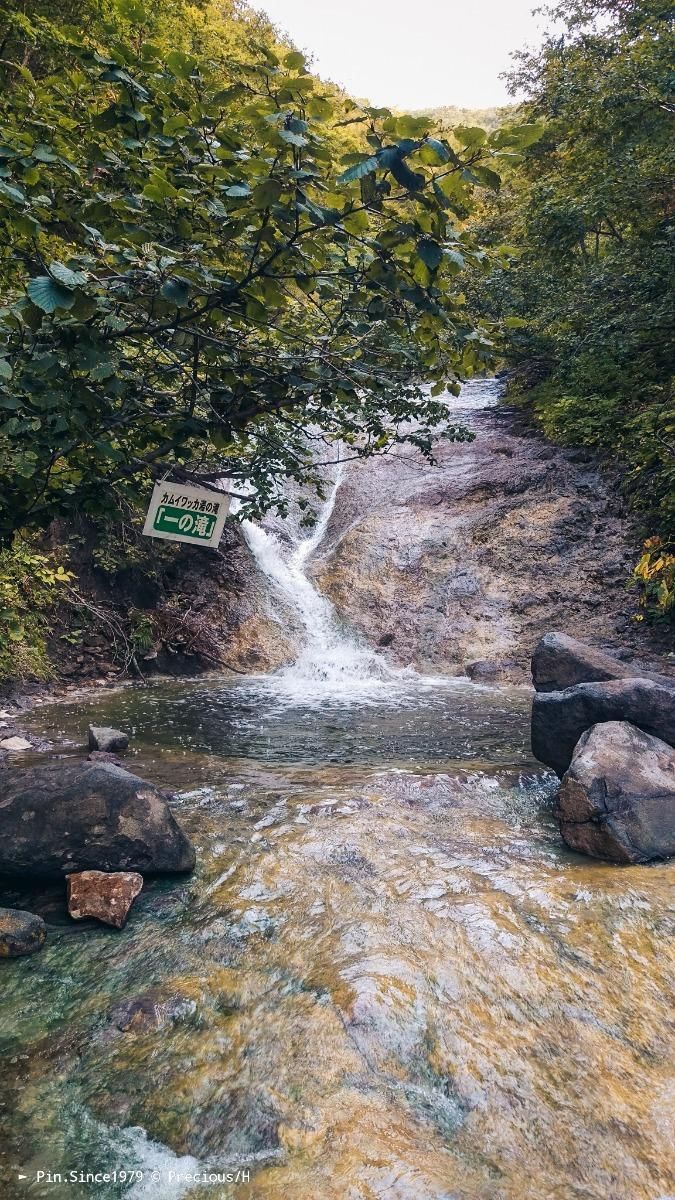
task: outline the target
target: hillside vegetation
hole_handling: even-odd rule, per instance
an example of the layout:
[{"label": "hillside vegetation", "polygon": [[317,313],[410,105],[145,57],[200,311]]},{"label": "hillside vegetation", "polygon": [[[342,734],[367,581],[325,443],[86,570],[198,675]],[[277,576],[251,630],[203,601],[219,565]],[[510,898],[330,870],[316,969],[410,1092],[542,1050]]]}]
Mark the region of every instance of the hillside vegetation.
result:
[{"label": "hillside vegetation", "polygon": [[515,106],[501,106],[481,108],[468,108],[451,105],[446,105],[425,109],[415,110],[416,114],[430,117],[439,128],[452,128],[457,125],[470,126],[477,126],[489,132],[493,132],[501,125],[513,119],[515,114]]},{"label": "hillside vegetation", "polygon": [[636,575],[648,611],[672,616],[675,602],[675,402],[671,385],[675,355],[672,320],[675,163],[672,8],[661,0],[564,0],[552,13],[566,33],[547,39],[539,51],[520,55],[510,80],[528,98],[519,111],[522,119],[543,124],[544,135],[504,170],[500,193],[485,205],[478,233],[485,242],[510,246],[509,268],[477,281],[474,293],[481,313],[504,323],[506,360],[515,368],[511,394],[520,397],[551,437],[599,450],[622,475],[624,491],[642,522],[646,542]]},{"label": "hillside vegetation", "polygon": [[[272,27],[241,4],[70,0],[5,10],[0,111],[0,270],[4,303],[0,319],[0,535],[10,559],[1,647],[9,671],[31,629],[10,571],[27,538],[42,539],[55,521],[94,523],[108,552],[94,558],[111,576],[149,553],[138,548],[142,512],[155,479],[211,483],[225,475],[241,488],[247,516],[283,507],[285,480],[321,483],[321,463],[337,440],[362,457],[407,441],[429,456],[440,423],[449,439],[468,436],[462,428],[448,427],[441,392],[495,360],[492,325],[466,306],[460,277],[465,269],[488,270],[488,257],[466,223],[479,193],[495,190],[504,158],[540,135],[533,125],[506,127],[492,135],[470,126],[437,136],[430,118],[361,107],[311,74],[301,52],[280,43]],[[30,594],[29,555],[20,576]]]},{"label": "hillside vegetation", "polygon": [[[672,615],[675,592],[675,419],[672,394],[672,27],[662,0],[564,0],[551,13],[564,32],[521,57],[511,78],[524,104],[508,110],[435,110],[411,115],[360,105],[311,73],[302,53],[282,41],[270,22],[238,0],[19,0],[2,6],[0,136],[0,676],[49,674],[50,612],[67,609],[66,639],[102,622],[101,607],[77,585],[84,545],[91,588],[113,592],[130,571],[150,576],[179,552],[141,538],[142,516],[155,479],[212,485],[225,475],[243,495],[245,516],[284,509],[287,480],[321,486],[321,465],[338,441],[359,458],[407,441],[429,457],[439,429],[451,440],[471,436],[448,422],[442,393],[504,360],[514,368],[515,390],[550,436],[600,449],[623,473],[625,489],[643,518],[646,546],[636,572],[647,615]],[[114,616],[124,666],[134,662],[134,640],[150,638],[153,613]]]}]

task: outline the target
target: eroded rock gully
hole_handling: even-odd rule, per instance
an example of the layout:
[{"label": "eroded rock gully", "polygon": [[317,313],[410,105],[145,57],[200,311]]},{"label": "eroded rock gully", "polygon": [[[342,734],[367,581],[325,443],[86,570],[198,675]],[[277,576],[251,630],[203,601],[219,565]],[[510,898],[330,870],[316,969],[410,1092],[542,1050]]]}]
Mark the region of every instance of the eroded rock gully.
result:
[{"label": "eroded rock gully", "polygon": [[[438,442],[434,467],[409,448],[400,448],[380,458],[348,463],[326,531],[307,568],[317,585],[332,600],[339,615],[392,662],[430,673],[469,674],[475,679],[529,681],[529,658],[538,639],[550,629],[568,632],[590,644],[615,648],[626,661],[662,671],[669,635],[633,622],[637,599],[625,587],[640,543],[614,486],[586,452],[553,446],[531,429],[516,409],[495,404],[496,388],[490,381],[469,385],[452,414],[476,433],[473,443]],[[204,565],[194,601],[222,642],[224,659],[242,671],[269,671],[295,658],[301,636],[294,614],[273,594],[237,530],[232,528],[220,559]],[[266,521],[282,540],[287,536],[283,522]]]},{"label": "eroded rock gully", "polygon": [[387,645],[386,654],[400,664],[410,663],[424,671],[468,672],[478,678],[529,679],[529,658],[538,639],[550,628],[568,632],[592,644],[621,646],[626,657],[647,663],[665,649],[665,635],[644,630],[632,620],[636,602],[625,587],[636,554],[637,538],[621,508],[619,498],[594,463],[577,453],[555,448],[526,428],[513,409],[492,407],[468,416],[477,436],[472,443],[440,443],[436,468],[405,452],[354,466],[348,472],[315,569],[318,582],[342,615],[370,641]]}]

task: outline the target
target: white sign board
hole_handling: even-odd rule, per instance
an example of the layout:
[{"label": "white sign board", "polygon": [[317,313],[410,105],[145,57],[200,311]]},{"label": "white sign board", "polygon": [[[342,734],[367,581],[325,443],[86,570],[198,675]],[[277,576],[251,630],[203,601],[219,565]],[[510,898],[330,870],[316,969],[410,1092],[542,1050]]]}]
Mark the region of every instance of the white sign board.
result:
[{"label": "white sign board", "polygon": [[194,486],[165,481],[155,485],[146,518],[143,533],[147,536],[209,547],[218,547],[230,505],[229,493]]}]

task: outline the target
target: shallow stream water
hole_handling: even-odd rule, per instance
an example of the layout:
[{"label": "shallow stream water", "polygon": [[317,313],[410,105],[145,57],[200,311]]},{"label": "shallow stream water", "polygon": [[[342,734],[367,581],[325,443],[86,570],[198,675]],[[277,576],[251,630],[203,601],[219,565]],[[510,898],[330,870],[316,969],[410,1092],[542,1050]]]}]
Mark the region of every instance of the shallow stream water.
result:
[{"label": "shallow stream water", "polygon": [[[42,912],[51,927],[42,953],[0,965],[0,1198],[84,1196],[97,1200],[523,1200],[664,1200],[675,1192],[673,1046],[672,864],[618,868],[566,852],[550,812],[555,781],[529,754],[529,690],[479,687],[465,680],[424,679],[398,668],[342,628],[304,569],[323,532],[321,515],[316,532],[283,544],[268,530],[249,530],[249,543],[279,602],[296,604],[306,636],[297,661],[272,677],[163,683],[37,709],[32,718],[36,730],[79,754],[89,721],[121,727],[133,735],[128,768],[175,792],[175,813],[197,847],[197,871],[190,877],[148,881],[123,932],[69,920],[60,886],[39,893],[14,890],[0,900]],[[324,529],[341,480],[337,475],[322,516]],[[485,384],[475,403],[494,403],[495,386]]]}]

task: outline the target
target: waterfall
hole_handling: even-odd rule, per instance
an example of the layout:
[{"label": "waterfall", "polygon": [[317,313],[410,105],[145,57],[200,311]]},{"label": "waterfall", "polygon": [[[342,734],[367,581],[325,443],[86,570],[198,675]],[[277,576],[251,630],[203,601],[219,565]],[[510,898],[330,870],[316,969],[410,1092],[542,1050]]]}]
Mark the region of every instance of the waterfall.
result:
[{"label": "waterfall", "polygon": [[312,695],[352,694],[384,690],[394,679],[411,674],[390,667],[381,656],[368,646],[352,631],[347,630],[329,600],[318,591],[306,572],[309,561],[323,540],[343,477],[342,464],[337,466],[334,482],[309,537],[300,537],[289,547],[285,547],[277,536],[260,525],[247,521],[242,522],[243,534],[259,568],[271,582],[273,589],[297,615],[303,632],[303,641],[296,661],[267,678],[277,691],[299,699]]}]

